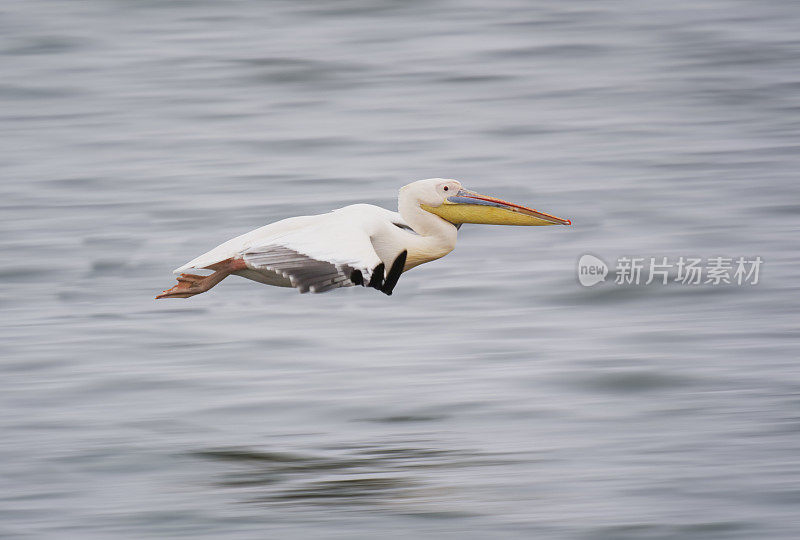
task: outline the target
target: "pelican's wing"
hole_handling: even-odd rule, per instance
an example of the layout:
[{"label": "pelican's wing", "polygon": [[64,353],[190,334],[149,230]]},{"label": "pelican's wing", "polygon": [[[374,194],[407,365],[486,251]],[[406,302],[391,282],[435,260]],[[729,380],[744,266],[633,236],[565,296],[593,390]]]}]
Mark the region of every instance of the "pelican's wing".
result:
[{"label": "pelican's wing", "polygon": [[274,237],[260,245],[253,245],[240,254],[250,269],[274,272],[289,280],[300,292],[324,292],[337,288],[369,283],[375,270],[383,274],[384,268],[372,245],[369,234],[369,227],[359,220],[335,212],[321,216],[319,220],[300,228]]},{"label": "pelican's wing", "polygon": [[316,222],[325,217],[325,215],[315,215],[313,216],[302,216],[285,219],[256,229],[231,239],[175,269],[173,273],[178,274],[193,269],[205,269],[214,264],[230,258],[238,257],[253,245],[267,245],[273,239],[312,226]]}]

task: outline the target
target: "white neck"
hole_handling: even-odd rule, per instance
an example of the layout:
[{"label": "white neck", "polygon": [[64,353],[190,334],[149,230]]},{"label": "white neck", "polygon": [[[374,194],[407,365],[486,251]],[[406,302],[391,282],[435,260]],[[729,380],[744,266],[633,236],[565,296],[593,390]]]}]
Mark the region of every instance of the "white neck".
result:
[{"label": "white neck", "polygon": [[452,251],[456,245],[457,235],[457,229],[455,225],[421,208],[418,201],[414,200],[410,197],[404,197],[402,191],[398,203],[399,213],[418,235],[405,234],[404,241],[407,245],[408,255],[405,269],[407,270],[420,264],[440,258]]}]

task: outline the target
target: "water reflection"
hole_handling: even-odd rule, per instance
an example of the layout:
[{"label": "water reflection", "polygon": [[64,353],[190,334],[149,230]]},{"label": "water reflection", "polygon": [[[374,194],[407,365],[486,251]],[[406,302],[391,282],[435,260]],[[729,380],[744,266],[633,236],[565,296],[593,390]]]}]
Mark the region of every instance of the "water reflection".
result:
[{"label": "water reflection", "polygon": [[[220,448],[201,450],[189,453],[189,457],[211,460],[224,466],[216,485],[223,488],[239,490],[241,501],[255,503],[291,502],[321,505],[390,506],[404,503],[397,510],[406,513],[412,503],[420,503],[420,509],[436,497],[435,493],[438,489],[426,481],[426,470],[440,468],[481,467],[506,465],[516,462],[511,457],[454,450],[443,450],[409,445],[404,446],[376,445],[345,446],[304,454],[273,452],[248,448]],[[441,513],[434,505],[432,512]]]}]

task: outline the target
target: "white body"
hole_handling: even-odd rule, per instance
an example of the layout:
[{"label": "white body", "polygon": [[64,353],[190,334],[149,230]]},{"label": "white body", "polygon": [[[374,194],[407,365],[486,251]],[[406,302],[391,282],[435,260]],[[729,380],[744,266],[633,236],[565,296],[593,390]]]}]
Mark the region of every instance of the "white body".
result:
[{"label": "white body", "polygon": [[[244,258],[248,269],[235,272],[240,276],[270,285],[290,287],[299,285],[290,275],[254,259],[248,254],[261,252],[271,247],[283,247],[314,260],[331,263],[339,269],[348,267],[359,270],[368,282],[373,269],[382,262],[386,271],[402,251],[409,253],[403,271],[448,254],[456,245],[456,227],[420,209],[418,203],[407,209],[410,220],[406,220],[398,213],[373,205],[361,204],[351,205],[325,214],[288,218],[259,228],[229,240],[173,271],[178,274],[194,269],[202,269],[230,258]],[[353,286],[352,281],[343,280],[338,286]],[[435,238],[423,234],[432,231],[441,233]],[[400,206],[402,212],[404,205],[401,191]]]}]

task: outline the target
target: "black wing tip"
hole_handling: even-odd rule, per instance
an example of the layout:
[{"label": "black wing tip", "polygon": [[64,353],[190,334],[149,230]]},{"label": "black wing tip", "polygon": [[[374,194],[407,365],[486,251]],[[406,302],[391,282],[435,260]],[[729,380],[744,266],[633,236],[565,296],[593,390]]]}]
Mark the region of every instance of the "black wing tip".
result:
[{"label": "black wing tip", "polygon": [[385,267],[383,263],[380,263],[373,269],[371,278],[369,283],[367,286],[374,288],[381,291],[383,287]]},{"label": "black wing tip", "polygon": [[373,269],[369,283],[365,284],[363,279],[363,275],[359,270],[355,270],[351,273],[350,280],[355,284],[373,288],[389,296],[391,296],[394,289],[403,271],[407,257],[407,250],[405,250],[397,256],[385,277],[385,265],[381,262]]},{"label": "black wing tip", "polygon": [[392,292],[398,281],[403,271],[407,257],[407,250],[405,250],[397,256],[392,265],[384,283],[380,290],[389,296],[391,296]]}]

